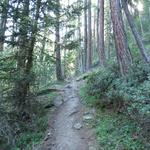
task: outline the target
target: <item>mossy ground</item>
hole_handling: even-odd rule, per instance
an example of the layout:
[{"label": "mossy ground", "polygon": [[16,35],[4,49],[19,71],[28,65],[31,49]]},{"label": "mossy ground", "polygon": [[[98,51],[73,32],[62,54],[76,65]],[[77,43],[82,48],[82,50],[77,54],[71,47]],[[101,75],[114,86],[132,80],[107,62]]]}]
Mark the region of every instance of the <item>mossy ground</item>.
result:
[{"label": "mossy ground", "polygon": [[100,145],[100,149],[105,150],[147,150],[141,139],[140,130],[141,130],[137,123],[135,121],[131,120],[126,116],[122,114],[115,113],[112,109],[103,109],[98,106],[100,105],[97,105],[99,100],[95,97],[97,96],[87,96],[86,88],[81,88],[80,93],[83,103],[88,104],[89,107],[93,106],[96,107],[96,116],[95,120],[91,122],[92,125],[95,131],[97,138],[98,141]]}]

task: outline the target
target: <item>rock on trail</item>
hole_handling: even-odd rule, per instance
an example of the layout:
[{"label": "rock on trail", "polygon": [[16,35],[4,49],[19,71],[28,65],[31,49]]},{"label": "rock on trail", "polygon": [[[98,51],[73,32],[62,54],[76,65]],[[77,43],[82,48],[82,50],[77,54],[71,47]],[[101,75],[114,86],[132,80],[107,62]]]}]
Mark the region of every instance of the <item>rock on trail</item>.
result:
[{"label": "rock on trail", "polygon": [[80,100],[77,95],[77,83],[78,82],[74,81],[73,82],[69,84],[64,87],[64,91],[62,96],[63,100],[59,97],[55,100],[55,105],[58,106],[53,118],[51,119],[53,120],[51,124],[53,126],[46,132],[50,135],[46,135],[45,141],[43,143],[40,150],[99,150],[95,138],[92,133],[90,129],[87,128],[84,124],[84,119],[86,120],[87,118],[90,119],[90,115],[89,113],[86,117],[85,114],[85,109],[80,102]]}]

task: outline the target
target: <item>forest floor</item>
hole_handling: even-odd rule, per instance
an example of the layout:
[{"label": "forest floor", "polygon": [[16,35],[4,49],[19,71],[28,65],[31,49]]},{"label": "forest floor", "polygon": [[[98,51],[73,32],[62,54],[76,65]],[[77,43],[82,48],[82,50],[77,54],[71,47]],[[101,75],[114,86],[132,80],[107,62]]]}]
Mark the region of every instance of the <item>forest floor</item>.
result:
[{"label": "forest floor", "polygon": [[81,85],[83,84],[82,81],[75,81],[75,80],[62,87],[63,92],[61,93],[62,97],[62,101],[61,103],[61,98],[59,95],[56,101],[56,105],[58,106],[52,118],[50,119],[49,128],[47,131],[46,136],[42,145],[40,149],[43,150],[99,150],[98,144],[97,144],[95,136],[92,130],[88,125],[87,121],[94,119],[94,110],[89,110],[89,108],[84,108],[86,107],[82,104],[78,95],[79,90]]}]

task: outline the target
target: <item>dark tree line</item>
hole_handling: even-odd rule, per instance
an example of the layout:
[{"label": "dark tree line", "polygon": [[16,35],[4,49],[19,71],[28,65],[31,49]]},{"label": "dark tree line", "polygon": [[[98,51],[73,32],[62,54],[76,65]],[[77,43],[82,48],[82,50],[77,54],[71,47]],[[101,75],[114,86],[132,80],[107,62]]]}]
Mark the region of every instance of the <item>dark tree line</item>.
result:
[{"label": "dark tree line", "polygon": [[[110,5],[112,25],[113,29],[114,40],[116,49],[116,55],[121,74],[125,75],[128,71],[129,66],[132,64],[133,60],[132,55],[132,51],[130,50],[126,32],[124,25],[123,12],[124,12],[132,32],[136,42],[144,61],[148,63],[149,63],[149,58],[147,54],[147,51],[142,40],[134,22],[135,22],[133,17],[128,7],[129,5],[133,6],[132,1],[128,1],[124,0],[120,1],[119,0],[115,0],[113,1],[109,1],[108,7]],[[105,39],[104,41],[105,32],[104,25],[105,19],[104,14],[105,16],[104,9],[105,11],[104,4],[105,4],[103,0],[98,0],[97,7],[97,35],[97,50],[98,52],[100,65],[104,66],[105,65],[107,64],[106,56]],[[85,8],[86,8],[84,12],[84,25],[85,29],[84,34],[84,45],[85,52],[87,48],[87,52],[84,53],[88,55],[86,57],[85,55],[87,65],[89,70],[92,66],[92,62],[94,62],[91,60],[94,49],[88,47],[92,47],[90,45],[95,44],[91,42],[93,41],[88,41],[92,35],[91,20],[91,15],[90,13],[87,16],[87,11],[90,12],[91,9],[90,1],[89,0],[89,5],[86,0],[85,1]]]}]

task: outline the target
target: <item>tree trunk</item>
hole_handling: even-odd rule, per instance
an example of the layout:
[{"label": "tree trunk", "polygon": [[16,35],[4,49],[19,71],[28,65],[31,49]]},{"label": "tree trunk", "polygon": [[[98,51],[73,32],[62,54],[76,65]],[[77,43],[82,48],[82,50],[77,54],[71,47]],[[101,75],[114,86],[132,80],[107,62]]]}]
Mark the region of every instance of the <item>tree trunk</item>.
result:
[{"label": "tree trunk", "polygon": [[119,8],[120,8],[119,0],[110,0],[111,17],[112,19],[113,26],[113,30],[115,41],[116,50],[117,54],[118,64],[119,64],[120,72],[123,76],[124,75],[128,72],[129,64],[130,64],[129,60],[129,56],[127,52],[126,45],[125,37],[123,26],[122,19],[120,19],[120,12]]},{"label": "tree trunk", "polygon": [[112,35],[112,31],[111,33],[112,29],[111,28],[112,26],[110,13],[109,4],[105,3],[107,4],[106,8],[107,6],[106,11],[106,38],[105,36],[106,40],[106,47],[107,53],[105,50],[106,56],[106,57],[109,61],[110,60],[111,54],[111,49],[113,49],[113,47],[111,45]]},{"label": "tree trunk", "polygon": [[84,0],[84,73],[86,69],[87,52],[87,0]]},{"label": "tree trunk", "polygon": [[130,11],[129,11],[127,2],[123,1],[122,0],[124,11],[125,13],[130,27],[132,32],[137,44],[139,49],[140,49],[141,54],[145,62],[150,63],[150,60],[146,53],[146,50],[143,43],[141,38],[136,28],[136,26],[134,22],[134,19],[130,13]]},{"label": "tree trunk", "polygon": [[24,21],[24,18],[28,18],[29,16],[29,0],[25,0],[23,6],[23,10],[20,22],[20,27],[19,31],[20,35],[19,38],[19,49],[17,59],[17,72],[18,78],[15,84],[14,96],[15,102],[16,100],[15,105],[16,107],[19,112],[22,112],[23,108],[23,107],[25,104],[28,89],[27,88],[27,83],[28,77],[26,75],[26,69],[27,51],[27,46],[29,41],[28,40],[28,20]]},{"label": "tree trunk", "polygon": [[79,14],[78,19],[78,32],[79,46],[79,69],[80,73],[83,73],[83,53],[81,45],[81,21],[80,23],[81,18]]},{"label": "tree trunk", "polygon": [[94,11],[94,15],[93,20],[94,18],[93,25],[93,45],[92,50],[93,48],[93,55],[92,53],[93,58],[91,59],[95,59],[95,58],[97,55],[97,10],[95,7]]},{"label": "tree trunk", "polygon": [[100,13],[99,0],[97,0],[97,52],[99,57],[99,61],[100,61],[100,57],[99,48],[99,43],[100,45],[99,40],[100,36],[99,33],[99,29],[100,23],[99,25],[100,21],[100,16],[98,15],[100,15],[99,11]]},{"label": "tree trunk", "polygon": [[89,70],[91,68],[92,64],[92,36],[91,21],[91,0],[88,0],[88,38],[87,42],[88,40],[87,45],[87,70]]},{"label": "tree trunk", "polygon": [[99,9],[100,7],[99,15],[100,19],[99,20],[99,54],[100,56],[99,55],[100,61],[100,63],[103,67],[105,64],[106,60],[104,46],[104,0],[99,0]]},{"label": "tree trunk", "polygon": [[[36,41],[36,37],[38,30],[38,23],[39,15],[41,4],[41,0],[37,0],[36,7],[35,17],[34,20],[34,24],[33,24],[31,32],[32,32],[31,37],[30,43],[27,56],[26,72],[27,75],[29,75],[31,71],[33,64],[33,52]],[[29,82],[28,85],[29,87]]]},{"label": "tree trunk", "polygon": [[55,46],[56,60],[56,74],[57,80],[63,80],[62,73],[61,63],[61,59],[60,44],[60,2],[61,1],[57,0],[58,8],[57,6],[56,13],[56,18],[55,33]]},{"label": "tree trunk", "polygon": [[123,18],[122,10],[120,0],[118,3],[118,7],[119,11],[118,9],[119,13],[119,16],[122,24],[123,34],[124,32],[124,36],[125,42],[124,40],[125,44],[125,48],[128,56],[127,58],[130,60],[128,60],[131,64],[133,61],[133,60],[131,52],[128,44],[126,31],[125,30],[125,26]]},{"label": "tree trunk", "polygon": [[[37,0],[35,16],[34,21],[34,23],[31,29],[31,36],[29,39],[28,34],[28,27],[29,23],[26,19],[26,21],[23,20],[23,18],[22,16],[20,31],[20,41],[19,39],[20,45],[20,49],[18,53],[17,66],[19,78],[17,82],[16,82],[14,94],[15,94],[15,98],[17,101],[16,106],[18,111],[21,112],[22,112],[26,104],[26,98],[28,94],[31,81],[31,72],[33,61],[33,52],[36,40],[36,36],[38,31],[38,27],[37,25],[39,17],[39,12],[41,4],[41,0]],[[29,0],[25,0],[27,1],[24,1],[24,10],[22,15],[27,18],[28,16],[29,18]]]}]

